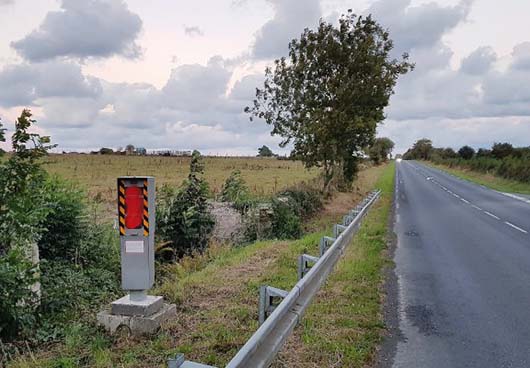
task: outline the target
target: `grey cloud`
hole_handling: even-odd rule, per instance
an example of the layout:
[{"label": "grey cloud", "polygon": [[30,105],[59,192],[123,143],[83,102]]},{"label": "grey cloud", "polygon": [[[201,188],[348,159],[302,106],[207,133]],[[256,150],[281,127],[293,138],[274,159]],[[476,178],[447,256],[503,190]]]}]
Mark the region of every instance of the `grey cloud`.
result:
[{"label": "grey cloud", "polygon": [[197,26],[184,26],[184,32],[187,36],[191,37],[204,36],[204,32]]},{"label": "grey cloud", "polygon": [[517,70],[508,70],[502,73],[496,72],[485,77],[483,81],[484,99],[484,107],[485,111],[492,111],[492,114],[507,115],[523,115],[530,114],[530,88],[527,87],[530,85],[530,70]]},{"label": "grey cloud", "polygon": [[168,82],[162,89],[164,101],[167,105],[177,109],[182,109],[190,111],[207,110],[217,107],[222,101],[227,90],[227,85],[232,73],[224,67],[222,59],[218,57],[214,57],[204,66],[197,64],[179,66],[173,70]]},{"label": "grey cloud", "polygon": [[512,69],[530,71],[530,42],[526,42],[515,46],[512,56],[513,56],[513,62],[511,66]]},{"label": "grey cloud", "polygon": [[299,37],[305,28],[317,26],[322,14],[320,0],[267,0],[274,7],[274,17],[262,26],[262,27],[257,33],[251,52],[253,58],[260,59],[271,59],[287,55],[288,51],[288,43],[294,38]]},{"label": "grey cloud", "polygon": [[[49,129],[54,127],[54,131],[69,131],[69,133],[74,135],[79,134],[79,129],[92,126],[94,121],[98,118],[99,111],[105,106],[105,102],[101,98],[79,97],[54,97],[52,98],[46,98],[39,101],[42,106],[43,111],[46,117],[45,127]],[[87,137],[80,136],[83,139],[87,139]]]},{"label": "grey cloud", "polygon": [[0,70],[0,105],[6,107],[25,105],[27,106],[35,104],[36,100],[43,98],[56,97],[95,97],[101,93],[101,85],[97,79],[83,76],[79,65],[66,62],[45,62],[47,63],[30,64],[9,65]]},{"label": "grey cloud", "polygon": [[0,0],[0,6],[5,6],[14,4],[14,0]]},{"label": "grey cloud", "polygon": [[[388,117],[396,126],[403,122],[414,121],[414,129],[419,129],[423,136],[438,136],[439,133],[429,121],[433,120],[447,122],[452,119],[465,126],[463,119],[513,117],[530,115],[530,91],[527,87],[530,83],[530,42],[515,47],[513,53],[513,62],[507,70],[500,72],[493,68],[498,58],[494,51],[489,47],[478,48],[462,60],[460,68],[456,70],[451,66],[452,50],[443,43],[442,37],[447,33],[466,20],[471,2],[463,1],[452,7],[442,7],[433,3],[425,5],[411,6],[409,0],[380,1],[372,6],[369,10],[379,22],[389,29],[391,35],[400,51],[409,51],[417,69],[399,80],[396,91],[387,110]],[[414,132],[407,127],[406,131]]]},{"label": "grey cloud", "polygon": [[239,81],[237,81],[231,91],[230,96],[233,99],[241,101],[248,103],[252,102],[255,97],[256,88],[262,87],[264,80],[264,76],[261,74],[252,74],[244,77]]},{"label": "grey cloud", "polygon": [[374,15],[376,20],[389,30],[391,38],[395,40],[396,47],[399,52],[407,52],[417,48],[428,47],[439,42],[444,34],[465,20],[470,11],[473,0],[461,0],[456,6],[450,7],[442,7],[435,3],[429,3],[416,6],[411,6],[411,0],[395,0],[389,1],[383,0],[379,0],[370,7],[367,13]]},{"label": "grey cloud", "polygon": [[[525,55],[524,48],[516,47],[513,52],[514,58],[512,65],[504,71],[498,71],[493,68],[493,64],[497,61],[497,56],[490,48],[484,47],[476,50],[463,60],[460,69],[454,70],[450,67],[449,60],[450,53],[446,47],[421,48],[414,54],[420,58],[413,57],[419,67],[414,72],[401,78],[396,89],[396,93],[392,98],[387,113],[390,119],[400,121],[436,118],[441,119],[447,118],[456,119],[480,117],[525,116],[530,116],[530,88],[530,69],[524,69]],[[425,60],[437,59],[423,56],[428,55],[436,56],[436,50],[446,49],[447,56],[443,62],[438,63],[424,64]]]},{"label": "grey cloud", "polygon": [[491,47],[481,47],[476,50],[463,60],[461,65],[460,70],[464,73],[472,75],[481,75],[486,73],[490,70],[492,66],[497,60],[497,55]]},{"label": "grey cloud", "polygon": [[[130,143],[151,148],[197,148],[211,152],[254,152],[256,146],[263,144],[275,145],[278,140],[269,136],[269,128],[264,124],[251,124],[243,110],[253,95],[254,83],[262,79],[262,75],[248,76],[235,83],[232,89],[228,89],[233,67],[220,57],[214,57],[205,65],[184,65],[175,69],[165,87],[161,89],[145,83],[112,83],[82,75],[78,64],[53,62],[23,66],[32,73],[8,73],[2,72],[0,76],[29,74],[23,87],[31,92],[24,95],[24,103],[33,103],[40,106],[39,124],[51,135],[54,141],[60,144],[59,149],[92,149],[103,146],[117,147]],[[62,82],[63,87],[54,84],[55,78],[50,75],[52,70],[61,71],[60,65],[65,65],[73,71],[65,72],[64,80],[78,80],[68,87]],[[2,83],[12,81],[0,78],[0,91],[6,91]],[[64,89],[66,93],[59,94],[53,88]],[[77,93],[72,86],[77,86]]]},{"label": "grey cloud", "polygon": [[106,57],[117,55],[129,58],[138,57],[141,53],[140,48],[135,42],[142,27],[142,22],[138,15],[131,12],[123,0],[62,0],[61,11],[52,11],[47,14],[42,24],[24,38],[11,44],[21,56],[30,61],[39,61],[62,57],[86,58],[91,57]]}]

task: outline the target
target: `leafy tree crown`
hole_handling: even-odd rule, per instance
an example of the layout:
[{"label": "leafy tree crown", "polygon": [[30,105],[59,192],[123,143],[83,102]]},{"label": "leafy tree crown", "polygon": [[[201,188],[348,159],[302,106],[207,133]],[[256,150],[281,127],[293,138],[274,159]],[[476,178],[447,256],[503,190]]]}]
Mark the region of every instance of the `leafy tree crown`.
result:
[{"label": "leafy tree crown", "polygon": [[245,108],[246,112],[272,126],[272,134],[283,138],[280,146],[293,145],[293,155],[302,159],[307,167],[320,166],[325,167],[326,179],[331,180],[334,167],[338,164],[343,166],[344,173],[355,172],[350,166],[357,162],[358,153],[373,142],[377,125],[385,119],[384,109],[388,104],[398,78],[413,68],[406,53],[399,59],[394,59],[389,55],[394,46],[389,34],[371,17],[356,16],[351,10],[340,18],[338,27],[321,20],[317,30],[306,29],[300,37],[291,41],[289,45],[289,57],[276,60],[273,68],[267,68],[263,88],[257,90],[253,106]]}]

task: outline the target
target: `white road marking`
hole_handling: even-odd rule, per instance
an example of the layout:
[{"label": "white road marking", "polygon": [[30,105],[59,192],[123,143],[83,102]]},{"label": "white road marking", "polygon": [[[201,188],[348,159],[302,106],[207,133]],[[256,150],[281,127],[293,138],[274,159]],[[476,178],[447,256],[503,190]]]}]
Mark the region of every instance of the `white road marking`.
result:
[{"label": "white road marking", "polygon": [[487,211],[484,211],[484,213],[491,217],[496,218],[494,219],[500,220],[500,218],[491,213]]},{"label": "white road marking", "polygon": [[[425,175],[425,172],[420,171],[420,170],[415,168],[417,171],[422,173],[427,181],[431,181],[445,191],[451,194],[455,197],[459,199],[463,202],[470,205],[477,210],[482,211],[489,216],[497,220],[501,220],[499,217],[489,212],[484,210],[480,207],[470,203],[470,202],[450,190],[438,182],[431,176]],[[507,221],[504,221],[505,224],[523,233],[528,234],[528,231],[517,226]],[[505,193],[499,192],[499,193],[515,198],[525,201],[528,201],[523,198],[512,195]],[[399,221],[399,214],[398,216],[398,223]],[[457,178],[461,180],[463,179]],[[530,201],[527,202],[530,203]],[[399,207],[399,202],[398,205]]]},{"label": "white road marking", "polygon": [[511,227],[517,230],[526,234],[527,234],[529,233],[525,230],[509,222],[505,221],[505,225],[506,224]]},{"label": "white road marking", "polygon": [[530,200],[510,193],[498,192],[499,193],[505,196],[522,201],[523,202],[530,204]]}]

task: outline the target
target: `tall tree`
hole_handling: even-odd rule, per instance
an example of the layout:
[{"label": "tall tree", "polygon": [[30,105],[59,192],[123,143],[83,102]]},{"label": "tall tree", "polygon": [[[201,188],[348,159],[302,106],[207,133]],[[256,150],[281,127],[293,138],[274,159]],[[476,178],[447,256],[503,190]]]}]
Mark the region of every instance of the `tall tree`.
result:
[{"label": "tall tree", "polygon": [[135,146],[131,144],[128,144],[127,146],[126,144],[125,151],[127,155],[131,155],[135,153]]},{"label": "tall tree", "polygon": [[376,164],[378,164],[382,162],[386,162],[393,149],[395,145],[393,141],[385,137],[380,138],[376,138],[373,144],[367,150],[371,160]]},{"label": "tall tree", "polygon": [[460,157],[466,160],[468,160],[474,157],[475,153],[475,151],[472,147],[465,145],[459,149],[458,154]]},{"label": "tall tree", "polygon": [[245,109],[253,117],[260,118],[273,127],[272,134],[283,137],[281,147],[293,143],[293,155],[301,158],[307,167],[324,167],[325,190],[340,167],[347,181],[353,180],[357,170],[358,153],[373,142],[377,126],[385,118],[384,109],[388,104],[399,76],[413,69],[406,53],[399,60],[391,58],[390,53],[393,48],[393,43],[388,33],[371,17],[358,17],[349,10],[347,14],[340,17],[338,28],[322,20],[317,30],[306,29],[299,39],[292,40],[289,45],[289,57],[276,60],[274,69],[266,68],[264,87],[257,90],[253,106]]},{"label": "tall tree", "polygon": [[498,159],[503,159],[509,156],[514,154],[514,149],[511,143],[495,143],[492,147],[492,151],[491,152],[492,156]]},{"label": "tall tree", "polygon": [[411,160],[420,159],[426,160],[430,159],[434,149],[431,140],[424,138],[415,142],[412,148],[411,148],[404,154],[403,158],[407,160]]},{"label": "tall tree", "polygon": [[274,155],[273,151],[267,146],[265,145],[261,146],[263,147],[258,148],[258,157],[273,157]]}]

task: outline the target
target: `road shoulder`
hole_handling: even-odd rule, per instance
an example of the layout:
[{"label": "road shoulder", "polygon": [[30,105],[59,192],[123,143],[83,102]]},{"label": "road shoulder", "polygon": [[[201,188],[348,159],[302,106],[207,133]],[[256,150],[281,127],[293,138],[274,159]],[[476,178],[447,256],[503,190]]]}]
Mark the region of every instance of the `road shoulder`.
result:
[{"label": "road shoulder", "polygon": [[[391,367],[397,350],[397,344],[403,337],[399,327],[399,296],[398,279],[395,268],[396,266],[394,260],[395,253],[397,246],[397,235],[395,231],[397,191],[397,185],[395,189],[392,202],[391,214],[388,221],[388,229],[392,230],[388,232],[387,247],[385,256],[389,261],[383,270],[384,282],[382,288],[383,292],[382,297],[382,308],[385,331],[383,339],[377,353],[376,361],[374,366],[378,368],[384,368]],[[396,174],[394,179],[397,183],[397,165],[396,168]]]}]

